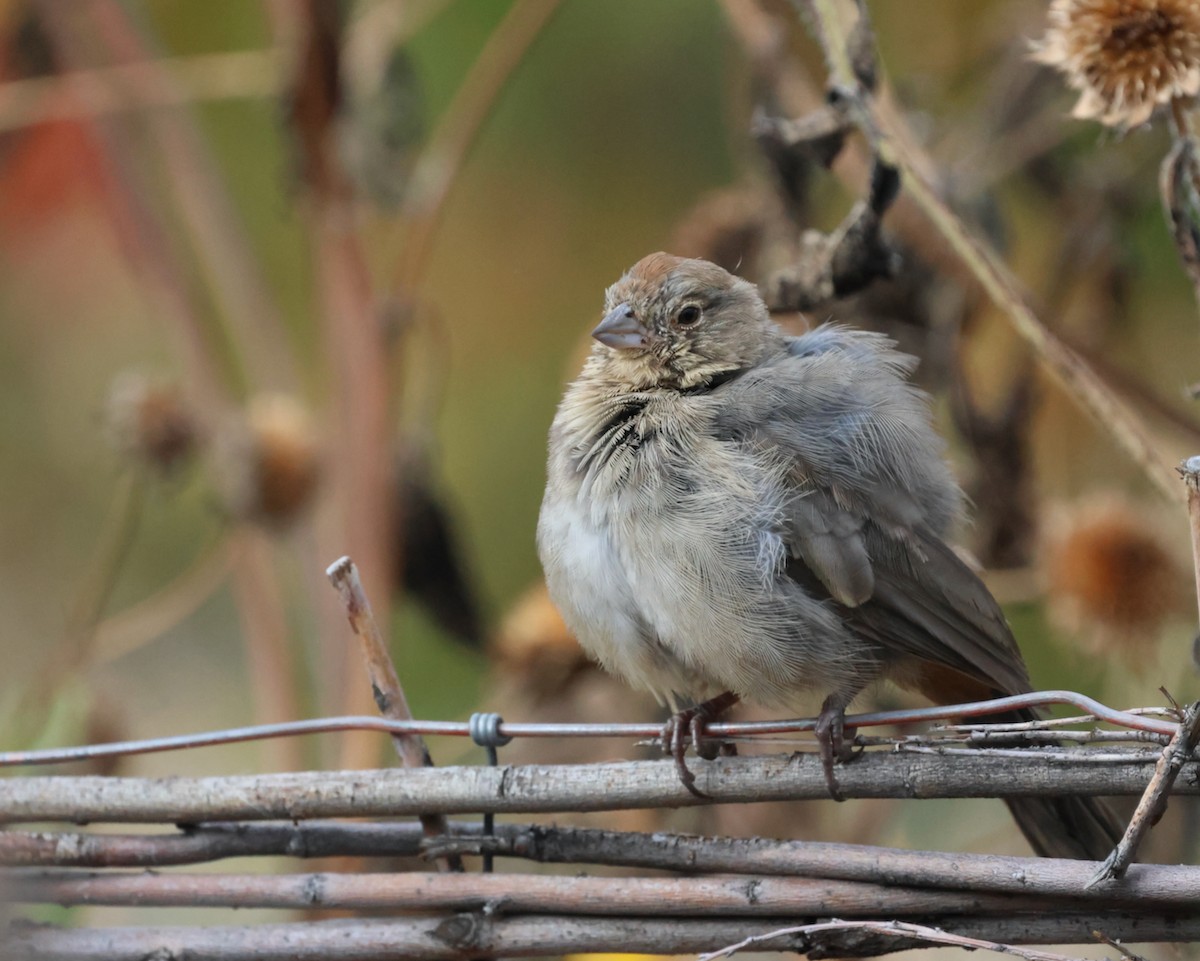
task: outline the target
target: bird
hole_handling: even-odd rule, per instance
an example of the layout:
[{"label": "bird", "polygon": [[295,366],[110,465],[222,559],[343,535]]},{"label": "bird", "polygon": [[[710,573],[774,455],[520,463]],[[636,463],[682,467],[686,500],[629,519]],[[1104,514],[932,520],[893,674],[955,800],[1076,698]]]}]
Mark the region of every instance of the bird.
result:
[{"label": "bird", "polygon": [[[844,711],[866,686],[884,678],[944,705],[1032,691],[1028,669],[1000,607],[974,571],[949,545],[948,535],[963,513],[963,498],[932,420],[929,397],[908,379],[917,363],[881,334],[830,323],[790,337],[773,322],[756,286],[714,264],[658,252],[642,258],[606,291],[603,315],[582,370],[563,395],[549,430],[546,486],[537,526],[538,551],[550,596],[586,652],[633,687],[653,694],[673,712],[664,734],[686,785],[699,794],[683,758],[688,738],[705,757],[715,756],[702,725],[743,698],[767,707],[793,709],[814,692],[825,695],[815,728],[831,793],[837,798],[835,763],[849,759]],[[1080,797],[1029,797],[1007,800],[1026,839],[1042,855],[1096,860],[1107,856],[1120,836],[1120,825],[1102,800]],[[1023,708],[996,720],[1033,720],[1035,712]]]}]

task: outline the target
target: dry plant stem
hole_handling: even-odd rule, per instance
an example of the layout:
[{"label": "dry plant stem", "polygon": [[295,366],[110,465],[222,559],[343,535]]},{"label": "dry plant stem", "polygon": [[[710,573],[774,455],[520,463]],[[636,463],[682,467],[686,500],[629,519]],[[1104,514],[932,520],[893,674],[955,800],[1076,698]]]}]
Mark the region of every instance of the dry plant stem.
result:
[{"label": "dry plant stem", "polygon": [[135,536],[145,493],[145,478],[139,471],[128,469],[120,477],[88,569],[69,612],[62,637],[43,662],[39,671],[16,702],[12,719],[31,739],[37,736],[46,720],[61,685],[75,678],[93,660],[97,628]]},{"label": "dry plant stem", "polygon": [[1191,758],[1200,738],[1200,702],[1195,702],[1184,710],[1179,730],[1176,735],[1163,751],[1156,765],[1153,776],[1137,806],[1124,835],[1110,855],[1088,883],[1088,887],[1123,876],[1132,862],[1143,838],[1159,820],[1166,809],[1168,795],[1185,762]]},{"label": "dry plant stem", "polygon": [[[412,715],[384,639],[375,621],[355,565],[348,557],[343,557],[328,568],[327,574],[342,600],[352,629],[359,642],[374,698],[381,715],[394,720],[412,720]],[[429,768],[432,760],[421,735],[397,734],[391,738],[401,762],[408,768]],[[420,818],[427,835],[434,836],[448,833],[445,818],[439,815],[421,814]],[[451,870],[462,871],[461,859],[456,856],[445,858],[445,865]]]},{"label": "dry plant stem", "polygon": [[[327,575],[340,596],[352,629],[360,644],[360,649],[376,704],[382,716],[396,720],[412,720],[412,715],[384,639],[374,619],[356,567],[350,557],[343,557],[328,568]],[[404,766],[417,768],[430,766],[432,761],[423,739],[418,735],[396,734],[391,739]]]},{"label": "dry plant stem", "polygon": [[[332,360],[336,390],[333,415],[340,429],[334,430],[328,464],[333,517],[317,518],[316,535],[325,557],[346,549],[362,562],[370,595],[376,599],[381,623],[389,624],[393,558],[390,550],[392,519],[389,398],[396,385],[389,383],[385,337],[378,315],[361,241],[354,231],[350,206],[333,197],[314,198],[310,227],[328,354]],[[341,682],[342,690],[330,692],[326,700],[339,705],[335,713],[362,713],[369,709],[370,695],[359,679],[349,648],[342,648],[343,665],[330,676]],[[378,761],[375,745],[368,738],[348,737],[343,740],[338,762],[345,766],[370,766]],[[325,626],[333,638],[334,624]]]},{"label": "dry plant stem", "polygon": [[[280,67],[278,55],[272,49],[225,52],[123,64],[104,68],[74,70],[65,74],[0,83],[0,132],[9,132],[49,122],[95,118],[109,114],[212,101],[274,98],[280,91]],[[163,74],[174,78],[175,83],[164,87],[155,82]]]},{"label": "dry plant stem", "polygon": [[[113,225],[133,263],[144,274],[157,314],[168,318],[179,336],[180,352],[189,373],[189,390],[195,394],[196,406],[217,417],[227,406],[227,364],[218,347],[220,339],[202,306],[205,300],[174,248],[171,238],[154,207],[155,190],[134,157],[127,128],[116,117],[92,118],[91,127],[103,151],[111,181],[106,199],[114,214]],[[74,18],[76,7],[51,0],[38,0],[37,11],[61,60],[71,66],[84,62],[85,54]]]},{"label": "dry plant stem", "polygon": [[[12,927],[3,946],[10,961],[57,959],[77,961],[143,961],[147,958],[200,957],[222,961],[252,957],[257,961],[387,961],[418,959],[460,961],[465,957],[542,957],[576,953],[625,952],[680,954],[717,950],[752,937],[759,950],[796,951],[827,957],[869,957],[931,944],[918,933],[900,935],[883,921],[871,924],[826,922],[806,933],[775,934],[763,941],[764,921],[540,916],[505,917],[484,913],[464,914],[391,920],[362,918],[294,924],[191,928],[186,927],[74,929],[34,926]],[[1193,918],[1148,921],[1108,911],[1103,916],[1070,914],[1042,915],[1010,919],[962,917],[953,923],[953,936],[1007,944],[1095,943],[1094,930],[1127,942],[1190,941],[1200,937],[1200,920]]]},{"label": "dry plant stem", "polygon": [[852,104],[851,115],[883,161],[903,171],[904,189],[993,301],[1010,320],[1016,332],[1029,344],[1038,360],[1075,402],[1111,435],[1154,484],[1168,499],[1178,499],[1178,491],[1170,481],[1165,459],[1127,407],[1082,359],[1055,337],[1030,308],[1016,278],[989,245],[974,236],[938,194],[930,182],[931,161],[914,146],[914,140],[896,112],[882,109],[869,93],[861,89],[850,63],[846,11],[857,8],[847,0],[792,0],[803,13],[812,12],[830,68],[830,85]]},{"label": "dry plant stem", "polygon": [[1196,584],[1198,610],[1200,610],[1200,457],[1192,457],[1182,463],[1179,468],[1179,472],[1184,479]]},{"label": "dry plant stem", "polygon": [[392,295],[403,299],[419,290],[451,189],[481,129],[509,78],[559,6],[561,0],[517,0],[491,35],[417,162],[410,179],[398,222],[405,232],[404,246],[394,274]]},{"label": "dry plant stem", "polygon": [[[545,864],[595,865],[697,874],[730,874],[779,877],[803,877],[955,891],[1062,899],[1080,898],[1095,865],[1072,860],[902,850],[861,845],[746,838],[712,838],[661,833],[647,834],[528,824],[498,824],[494,836],[483,836],[479,822],[450,822],[451,836],[426,839],[420,824],[310,821],[297,823],[204,823],[173,835],[56,833],[9,830],[0,832],[0,864],[9,867],[146,868],[209,862],[225,858],[276,855],[296,858],[353,857],[402,858],[449,853],[517,858]],[[1086,892],[1089,905],[1189,907],[1200,901],[1200,867],[1181,865],[1134,865],[1120,882]]]},{"label": "dry plant stem", "polygon": [[[0,875],[7,897],[17,903],[118,906],[369,910],[478,911],[494,903],[503,914],[530,913],[608,916],[693,917],[779,917],[814,916],[916,918],[962,915],[1005,916],[1034,911],[1095,911],[1111,906],[1083,898],[1051,899],[1041,896],[945,891],[871,883],[774,877],[709,878],[568,877],[519,874],[343,873],[290,874],[132,873],[57,871],[9,871]],[[1124,906],[1131,914],[1162,915],[1162,909],[1146,905]]]},{"label": "dry plant stem", "polygon": [[954,946],[972,950],[986,950],[1004,954],[1011,954],[1032,961],[1075,961],[1070,956],[1021,948],[1015,946],[952,934],[933,927],[890,920],[884,921],[844,922],[840,918],[830,921],[784,928],[758,936],[749,938],[716,952],[701,955],[698,961],[709,961],[730,956],[744,949],[788,935],[811,935],[833,930],[840,931],[862,930],[899,938],[914,938],[931,945]]},{"label": "dry plant stem", "polygon": [[113,0],[89,0],[90,21],[117,61],[140,64],[144,68],[125,79],[153,90],[168,91],[181,107],[146,112],[145,124],[162,154],[166,185],[186,227],[188,237],[196,251],[207,284],[226,319],[249,379],[260,377],[258,386],[278,390],[295,389],[299,380],[281,312],[268,289],[218,167],[188,107],[176,77],[154,58],[123,5]]},{"label": "dry plant stem", "polygon": [[731,879],[557,878],[513,875],[333,874],[275,876],[114,874],[78,876],[47,873],[4,877],[7,895],[16,902],[156,907],[178,906],[257,908],[392,909],[439,911],[475,911],[493,903],[502,905],[503,913],[559,913],[593,915],[672,916],[772,916],[837,912],[849,916],[960,914],[1008,914],[1038,906],[1034,898],[983,897],[896,890],[877,885],[771,878]]},{"label": "dry plant stem", "polygon": [[[264,722],[274,722],[296,717],[302,712],[297,693],[298,671],[294,658],[294,648],[289,642],[289,632],[283,596],[273,565],[272,546],[266,534],[257,528],[243,524],[230,535],[231,586],[244,641],[246,663],[255,713]],[[271,770],[292,770],[303,768],[305,759],[301,744],[293,740],[282,740],[264,751],[264,760]]]},{"label": "dry plant stem", "polygon": [[[679,783],[673,762],[643,761],[583,765],[423,768],[401,770],[294,773],[228,777],[152,779],[77,777],[30,777],[0,779],[0,823],[59,821],[78,823],[101,821],[191,824],[217,820],[264,820],[472,813],[535,813],[688,806],[702,803]],[[1150,778],[1155,751],[1135,759],[1090,763],[1086,757],[1053,757],[1028,748],[1015,757],[868,752],[839,770],[839,781],[846,797],[1009,797],[1033,795],[1141,795]],[[819,756],[810,752],[797,755],[723,758],[694,764],[698,785],[715,803],[825,799],[828,792]],[[1200,795],[1200,763],[1188,760],[1173,790],[1176,794]]]},{"label": "dry plant stem", "polygon": [[196,559],[191,566],[160,591],[130,606],[107,617],[97,625],[95,643],[97,661],[110,662],[129,654],[164,634],[187,618],[215,593],[228,576],[230,568],[230,544],[227,538],[223,538]]}]

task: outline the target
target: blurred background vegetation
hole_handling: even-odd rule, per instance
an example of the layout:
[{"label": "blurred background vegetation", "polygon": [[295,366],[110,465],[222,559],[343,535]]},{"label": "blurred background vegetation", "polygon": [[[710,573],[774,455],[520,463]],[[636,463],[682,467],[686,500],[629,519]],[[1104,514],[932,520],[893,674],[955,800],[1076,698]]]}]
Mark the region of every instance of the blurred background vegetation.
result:
[{"label": "blurred background vegetation", "polygon": [[[3,738],[5,748],[167,734],[320,714],[373,712],[368,687],[323,568],[345,552],[359,563],[417,717],[458,719],[486,705],[513,719],[572,717],[584,673],[538,598],[533,534],[543,480],[545,434],[563,385],[578,366],[605,287],[648,251],[722,255],[757,281],[789,254],[802,229],[832,230],[866,187],[852,171],[794,170],[781,191],[779,167],[749,133],[756,113],[792,116],[821,102],[825,66],[788,3],[745,0],[409,0],[0,2],[0,584]],[[1196,696],[1186,519],[1047,378],[948,255],[916,227],[899,234],[900,274],[848,302],[822,304],[807,316],[880,326],[917,355],[977,514],[961,537],[989,569],[1040,687],[1074,687],[1120,706],[1161,703],[1160,684],[1182,701]],[[1155,181],[1168,136],[1155,126],[1122,137],[1068,117],[1072,97],[1027,51],[1044,27],[1040,0],[881,0],[870,4],[890,92],[932,160],[932,179],[970,225],[1003,252],[1049,325],[1069,339],[1139,411],[1169,462],[1200,449],[1200,420],[1185,389],[1199,378],[1197,309],[1164,222]],[[929,803],[841,813],[843,836],[940,847],[1023,850],[998,803],[971,820]],[[391,762],[380,739],[324,739],[122,760],[120,773],[196,773]],[[654,716],[655,709],[616,689],[594,701],[607,720]],[[477,758],[462,744],[434,744],[439,762]],[[768,831],[815,831],[802,817]]]}]

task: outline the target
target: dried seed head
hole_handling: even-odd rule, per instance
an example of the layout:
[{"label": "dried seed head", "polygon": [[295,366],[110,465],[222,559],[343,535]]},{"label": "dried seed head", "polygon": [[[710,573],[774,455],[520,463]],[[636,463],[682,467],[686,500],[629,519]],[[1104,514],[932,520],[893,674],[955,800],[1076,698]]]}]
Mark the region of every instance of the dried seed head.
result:
[{"label": "dried seed head", "polygon": [[124,373],[113,382],[106,403],[106,426],[114,447],[122,454],[139,464],[163,475],[173,472],[186,462],[195,451],[199,435],[198,427],[177,386],[173,384],[155,381],[141,374]]},{"label": "dried seed head", "polygon": [[1069,85],[1082,94],[1073,111],[1075,117],[1098,120],[1112,127],[1127,128],[1147,122],[1155,109],[1177,99],[1191,100],[1200,94],[1200,4],[1195,0],[1053,0],[1049,10],[1049,29],[1035,48],[1034,58],[1063,72]]},{"label": "dried seed head", "polygon": [[270,394],[252,398],[243,420],[229,428],[220,439],[217,476],[228,508],[238,518],[279,526],[289,523],[308,504],[316,487],[319,470],[319,452],[315,429],[306,410],[290,395]]},{"label": "dried seed head", "polygon": [[489,646],[489,654],[499,673],[512,681],[517,681],[527,696],[550,697],[562,692],[566,683],[578,673],[588,669],[591,663],[567,627],[550,597],[544,582],[540,581],[524,592],[505,616],[499,629]]},{"label": "dried seed head", "polygon": [[1187,570],[1158,528],[1156,521],[1127,501],[1112,495],[1098,495],[1058,512],[1050,521],[1044,555],[1051,616],[1062,626],[1076,633],[1097,653],[1120,655],[1130,666],[1146,665],[1145,653],[1153,647],[1167,618],[1190,610]]}]

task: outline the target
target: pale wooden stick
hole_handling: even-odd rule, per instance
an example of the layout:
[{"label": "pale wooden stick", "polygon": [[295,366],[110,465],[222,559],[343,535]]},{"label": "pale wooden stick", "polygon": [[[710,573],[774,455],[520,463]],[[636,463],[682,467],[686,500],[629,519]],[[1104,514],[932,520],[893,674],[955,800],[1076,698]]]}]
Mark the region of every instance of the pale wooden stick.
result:
[{"label": "pale wooden stick", "polygon": [[[374,618],[355,565],[349,557],[342,557],[328,568],[326,573],[341,597],[354,633],[359,640],[375,701],[382,715],[393,720],[413,720],[412,714],[384,639]],[[418,734],[391,734],[392,741],[403,764],[409,768],[431,767],[433,763],[423,738]],[[428,836],[449,834],[445,818],[440,814],[418,813]],[[462,861],[457,855],[450,855],[446,862],[450,870],[463,871]]]}]

